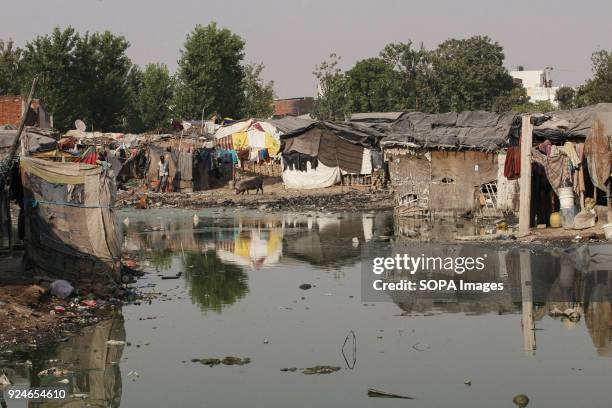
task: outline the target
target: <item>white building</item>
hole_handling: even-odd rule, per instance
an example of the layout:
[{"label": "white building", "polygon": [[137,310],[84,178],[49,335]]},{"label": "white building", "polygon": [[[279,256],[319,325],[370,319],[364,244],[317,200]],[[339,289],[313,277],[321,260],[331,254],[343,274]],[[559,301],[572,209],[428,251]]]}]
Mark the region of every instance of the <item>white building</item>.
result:
[{"label": "white building", "polygon": [[556,106],[559,104],[555,101],[556,93],[559,88],[552,86],[551,72],[552,68],[548,67],[543,70],[524,70],[520,65],[516,71],[510,71],[510,75],[517,81],[521,83],[526,90],[531,102],[545,101],[549,101]]}]

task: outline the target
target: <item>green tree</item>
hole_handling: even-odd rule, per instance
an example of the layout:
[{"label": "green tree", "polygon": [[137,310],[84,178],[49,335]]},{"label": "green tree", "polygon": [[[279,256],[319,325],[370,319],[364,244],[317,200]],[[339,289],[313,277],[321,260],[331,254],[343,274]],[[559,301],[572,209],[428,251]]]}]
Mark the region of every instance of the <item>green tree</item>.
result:
[{"label": "green tree", "polygon": [[199,118],[202,114],[207,115],[217,112],[222,116],[236,117],[240,115],[243,104],[243,85],[244,71],[241,63],[244,57],[244,42],[241,37],[226,29],[220,29],[214,22],[206,26],[197,25],[193,31],[188,35],[179,62],[177,94],[176,101],[178,113],[187,118],[195,117]]},{"label": "green tree", "polygon": [[392,66],[380,58],[371,58],[357,62],[353,68],[346,72],[346,87],[348,94],[348,99],[349,107],[352,112],[371,112],[380,111],[380,112],[404,109],[406,106],[405,96],[402,92],[402,79],[399,73],[394,70]]},{"label": "green tree", "polygon": [[570,109],[574,107],[574,99],[576,95],[576,91],[571,87],[565,86],[559,88],[556,93],[555,98],[559,105],[559,108],[564,109]]},{"label": "green tree", "polygon": [[513,88],[509,91],[497,97],[493,103],[491,110],[499,113],[513,111],[515,106],[529,103],[529,98],[526,89],[520,84],[514,84]]},{"label": "green tree", "polygon": [[579,88],[576,95],[576,106],[582,106],[605,102],[612,102],[612,52],[601,50],[593,53],[591,58],[592,64],[593,77],[587,81],[584,85]]},{"label": "green tree", "polygon": [[350,111],[346,88],[346,77],[344,73],[338,66],[341,58],[335,54],[331,53],[328,60],[322,62],[316,66],[313,74],[318,82],[318,91],[315,103],[314,116],[320,120],[344,120],[350,115]]},{"label": "green tree", "polygon": [[14,46],[14,42],[10,39],[6,42],[0,40],[0,95],[17,95],[21,93],[21,72],[20,67],[22,51],[20,48]]},{"label": "green tree", "polygon": [[266,83],[263,79],[261,75],[264,68],[264,64],[249,64],[244,67],[244,77],[243,81],[244,97],[244,103],[242,113],[242,117],[269,118],[274,112],[273,102],[274,98],[274,83],[271,81]]},{"label": "green tree", "polygon": [[513,106],[513,111],[520,113],[543,113],[550,112],[556,110],[556,107],[548,100],[541,101],[531,102]]},{"label": "green tree", "polygon": [[125,117],[125,126],[124,131],[134,133],[140,133],[146,130],[142,120],[140,112],[138,108],[138,96],[140,93],[143,85],[143,72],[135,63],[130,70],[126,78],[128,94],[128,102],[124,113]]},{"label": "green tree", "polygon": [[419,98],[416,86],[417,77],[427,66],[428,51],[421,44],[419,49],[413,48],[412,40],[405,43],[391,43],[385,46],[380,53],[380,57],[402,75],[401,76],[403,96],[405,100],[404,105],[410,109],[420,109]]},{"label": "green tree", "polygon": [[145,130],[166,129],[169,127],[172,116],[170,106],[173,96],[174,90],[174,85],[173,80],[166,65],[162,64],[148,64],[142,74],[142,79],[141,86],[136,96],[136,106],[141,121]]},{"label": "green tree", "polygon": [[132,65],[125,52],[129,44],[123,37],[114,35],[109,32],[79,35],[71,26],[63,30],[56,27],[51,34],[37,37],[26,44],[22,59],[23,73],[22,91],[27,89],[32,78],[38,76],[37,96],[42,98],[49,111],[54,114],[54,125],[61,130],[72,128],[75,119],[82,119],[93,128],[99,130],[113,130],[121,127],[129,95],[126,79]]},{"label": "green tree", "polygon": [[424,111],[433,112],[440,112],[470,110],[490,110],[497,98],[511,91],[513,87],[513,80],[503,65],[504,57],[503,48],[496,42],[485,36],[475,36],[467,39],[449,39],[438,46],[436,50],[428,54],[428,64],[417,77],[417,92],[422,99],[422,106]]}]

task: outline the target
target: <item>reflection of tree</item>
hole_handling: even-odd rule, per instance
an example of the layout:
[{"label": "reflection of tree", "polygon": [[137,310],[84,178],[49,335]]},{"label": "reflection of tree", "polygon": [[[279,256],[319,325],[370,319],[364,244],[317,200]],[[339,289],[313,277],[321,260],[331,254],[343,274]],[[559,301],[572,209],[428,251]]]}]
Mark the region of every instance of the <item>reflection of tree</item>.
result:
[{"label": "reflection of tree", "polygon": [[151,266],[155,267],[157,271],[165,271],[170,269],[172,262],[173,252],[169,250],[157,250],[152,252],[150,258],[150,262]]},{"label": "reflection of tree", "polygon": [[221,312],[223,306],[232,304],[246,295],[249,291],[247,282],[248,277],[239,266],[229,264],[225,264],[219,259],[214,250],[209,250],[201,253],[186,253],[183,261],[185,268],[185,275],[190,288],[190,294],[193,300],[200,306],[203,311],[210,310]]}]

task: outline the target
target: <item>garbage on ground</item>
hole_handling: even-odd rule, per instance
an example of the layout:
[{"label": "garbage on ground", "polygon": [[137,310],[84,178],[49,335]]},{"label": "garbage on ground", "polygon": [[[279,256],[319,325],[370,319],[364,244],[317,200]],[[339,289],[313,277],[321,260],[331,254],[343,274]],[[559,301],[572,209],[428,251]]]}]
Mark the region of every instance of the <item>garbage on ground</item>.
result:
[{"label": "garbage on ground", "polygon": [[74,291],[74,287],[70,283],[65,280],[57,280],[52,282],[50,286],[51,294],[57,297],[64,299],[70,296]]},{"label": "garbage on ground", "polygon": [[407,396],[391,393],[373,388],[369,388],[368,391],[368,397],[388,398],[405,399],[413,399],[415,398]]}]

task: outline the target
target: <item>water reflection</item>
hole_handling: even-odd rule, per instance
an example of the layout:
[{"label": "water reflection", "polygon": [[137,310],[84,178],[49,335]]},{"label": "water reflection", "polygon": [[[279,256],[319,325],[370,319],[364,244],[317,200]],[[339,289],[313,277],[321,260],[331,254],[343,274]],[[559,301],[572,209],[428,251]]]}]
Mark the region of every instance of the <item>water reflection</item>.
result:
[{"label": "water reflection", "polygon": [[191,297],[200,307],[203,311],[212,310],[220,313],[224,305],[231,305],[246,295],[249,291],[247,274],[240,267],[230,263],[225,263],[215,250],[207,250],[201,253],[189,252],[185,253],[183,260],[185,268],[185,275]]},{"label": "water reflection", "polygon": [[0,372],[5,372],[13,385],[39,387],[67,387],[71,398],[60,402],[29,403],[33,407],[80,407],[84,406],[119,407],[122,394],[122,381],[119,365],[123,352],[126,335],[123,316],[118,312],[114,317],[93,326],[85,328],[81,334],[71,337],[65,342],[28,352],[17,352],[4,362],[0,363]]}]

